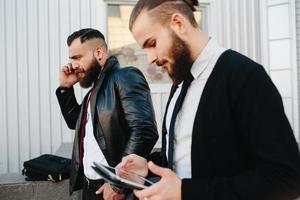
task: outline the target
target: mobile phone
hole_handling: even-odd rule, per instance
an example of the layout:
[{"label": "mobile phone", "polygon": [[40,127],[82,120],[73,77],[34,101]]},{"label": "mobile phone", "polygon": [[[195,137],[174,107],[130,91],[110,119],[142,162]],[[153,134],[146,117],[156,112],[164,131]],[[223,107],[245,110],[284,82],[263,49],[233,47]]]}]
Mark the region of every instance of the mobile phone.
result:
[{"label": "mobile phone", "polygon": [[147,179],[134,173],[121,170],[116,171],[116,169],[111,167],[107,166],[94,162],[92,168],[107,182],[124,188],[141,190],[146,188],[152,185],[154,183]]}]

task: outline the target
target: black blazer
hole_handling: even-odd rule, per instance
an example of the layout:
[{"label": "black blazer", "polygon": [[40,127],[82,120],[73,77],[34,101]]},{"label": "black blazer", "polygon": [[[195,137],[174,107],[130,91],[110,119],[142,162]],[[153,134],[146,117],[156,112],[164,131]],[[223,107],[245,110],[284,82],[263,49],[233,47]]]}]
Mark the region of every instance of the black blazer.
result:
[{"label": "black blazer", "polygon": [[[281,97],[276,88],[262,66],[242,55],[231,50],[227,50],[219,58],[204,88],[195,118],[192,136],[192,146],[191,157],[192,179],[182,179],[182,199],[187,200],[236,200],[240,199],[259,200],[291,199],[300,196],[300,156],[293,133],[284,111]],[[166,129],[163,127],[163,147],[162,155],[165,159]]]},{"label": "black blazer", "polygon": [[[151,99],[150,90],[144,77],[138,69],[133,67],[120,68],[116,57],[110,57],[106,63],[95,84],[91,98],[90,106],[93,123],[94,135],[97,142],[107,161],[110,166],[116,166],[121,160],[123,156],[134,153],[145,157],[149,155],[158,138],[155,117]],[[81,130],[82,115],[84,110],[88,95],[86,95],[81,105],[78,104],[75,97],[73,87],[62,93],[59,87],[56,92],[63,116],[67,124],[70,129],[75,129],[75,135],[73,149],[70,179],[70,194],[74,190],[81,189],[83,181],[83,171],[79,164],[79,141]]]}]

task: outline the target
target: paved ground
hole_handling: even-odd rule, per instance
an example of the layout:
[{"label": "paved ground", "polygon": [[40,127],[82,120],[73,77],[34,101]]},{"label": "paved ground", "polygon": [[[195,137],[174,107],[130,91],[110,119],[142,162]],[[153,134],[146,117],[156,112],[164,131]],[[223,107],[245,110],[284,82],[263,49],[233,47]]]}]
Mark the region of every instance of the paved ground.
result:
[{"label": "paved ground", "polygon": [[0,177],[0,199],[3,200],[79,200],[80,194],[78,193],[73,194],[70,198],[69,194],[69,180],[65,180],[61,182],[57,183],[53,183],[49,181],[26,181],[22,175],[18,174],[2,174]]}]

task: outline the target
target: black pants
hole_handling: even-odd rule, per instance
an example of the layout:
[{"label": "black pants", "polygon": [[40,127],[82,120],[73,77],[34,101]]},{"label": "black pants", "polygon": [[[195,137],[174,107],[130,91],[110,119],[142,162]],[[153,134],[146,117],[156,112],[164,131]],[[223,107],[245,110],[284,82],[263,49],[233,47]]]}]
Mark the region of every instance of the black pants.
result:
[{"label": "black pants", "polygon": [[91,180],[85,177],[84,179],[82,195],[82,200],[103,200],[103,196],[102,194],[96,195],[95,193],[104,183],[105,182],[101,179],[102,180]]}]

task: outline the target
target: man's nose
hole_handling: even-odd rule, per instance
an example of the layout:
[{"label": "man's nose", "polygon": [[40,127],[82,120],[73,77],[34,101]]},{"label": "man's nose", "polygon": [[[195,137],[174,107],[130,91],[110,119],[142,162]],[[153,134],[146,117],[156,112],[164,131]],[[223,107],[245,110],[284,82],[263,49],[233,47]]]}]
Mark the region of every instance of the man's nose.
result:
[{"label": "man's nose", "polygon": [[72,64],[72,68],[75,70],[79,69],[80,66],[77,62],[73,61],[70,63]]},{"label": "man's nose", "polygon": [[147,52],[147,60],[149,64],[152,64],[156,62],[157,58],[156,54],[155,54],[152,52]]}]

